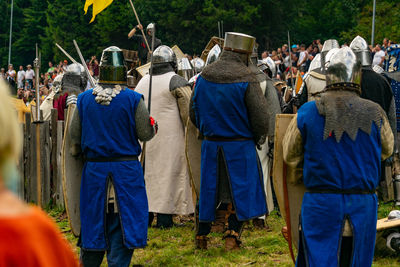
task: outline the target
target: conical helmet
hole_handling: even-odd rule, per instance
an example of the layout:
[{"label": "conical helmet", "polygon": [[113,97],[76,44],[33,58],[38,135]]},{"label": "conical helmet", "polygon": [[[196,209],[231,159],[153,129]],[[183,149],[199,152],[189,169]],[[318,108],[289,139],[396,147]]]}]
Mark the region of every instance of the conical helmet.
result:
[{"label": "conical helmet", "polygon": [[331,49],[336,48],[340,48],[338,41],[334,39],[330,39],[325,41],[323,47],[321,51],[321,66],[323,71],[325,71],[326,56]]},{"label": "conical helmet", "polygon": [[127,84],[126,72],[127,74],[127,67],[124,59],[122,50],[116,46],[112,46],[107,48],[103,51],[99,67],[99,83],[104,84]]},{"label": "conical helmet", "polygon": [[371,53],[367,43],[365,39],[360,36],[356,36],[353,40],[350,45],[350,47],[353,51],[357,57],[357,58],[361,63],[362,66],[371,66]]}]

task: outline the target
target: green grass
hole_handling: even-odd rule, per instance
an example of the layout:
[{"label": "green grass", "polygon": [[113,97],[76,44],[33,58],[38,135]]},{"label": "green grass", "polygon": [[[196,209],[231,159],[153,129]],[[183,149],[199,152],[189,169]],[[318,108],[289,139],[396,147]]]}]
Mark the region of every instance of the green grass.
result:
[{"label": "green grass", "polygon": [[[270,227],[270,231],[254,229],[250,223],[246,225],[242,235],[242,250],[233,252],[226,252],[224,248],[224,241],[221,234],[210,233],[209,249],[205,251],[199,251],[194,248],[194,224],[192,220],[186,221],[182,227],[174,227],[168,230],[162,230],[155,228],[149,228],[148,235],[148,246],[144,249],[139,249],[135,250],[132,260],[132,264],[141,264],[147,266],[293,266],[288,249],[288,245],[281,235],[280,231],[284,223],[283,219],[274,212],[267,218],[267,222]],[[78,254],[80,249],[76,247],[77,238],[72,235],[66,217],[62,210],[48,210],[49,214],[55,219],[60,229],[71,244]],[[388,255],[377,250],[375,254],[373,267],[381,266],[383,267],[400,266],[400,259],[394,255]],[[380,204],[378,217],[385,217],[393,209],[391,204]],[[107,266],[104,259],[102,266]],[[180,218],[175,218],[177,223]]]}]

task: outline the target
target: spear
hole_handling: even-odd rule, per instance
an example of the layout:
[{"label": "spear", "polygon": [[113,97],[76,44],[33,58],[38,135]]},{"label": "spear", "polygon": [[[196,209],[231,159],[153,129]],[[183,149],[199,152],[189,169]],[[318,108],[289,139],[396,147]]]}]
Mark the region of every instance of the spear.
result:
[{"label": "spear", "polygon": [[[139,25],[141,25],[138,15],[134,6],[132,0],[128,0],[130,1],[130,4],[132,8],[137,20]],[[152,50],[153,52],[153,46],[151,51],[145,34],[142,28],[141,27],[141,31],[145,41],[148,49],[150,53]],[[153,38],[154,40],[154,36],[153,34]]]}]

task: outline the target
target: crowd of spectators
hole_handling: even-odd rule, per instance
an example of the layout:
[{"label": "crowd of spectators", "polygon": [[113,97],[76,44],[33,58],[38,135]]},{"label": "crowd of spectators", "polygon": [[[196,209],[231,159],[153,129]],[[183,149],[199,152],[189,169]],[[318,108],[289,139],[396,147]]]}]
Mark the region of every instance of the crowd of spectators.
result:
[{"label": "crowd of spectators", "polygon": [[[16,95],[18,98],[23,100],[27,106],[28,106],[31,101],[35,99],[36,93],[36,77],[32,65],[30,64],[25,67],[20,65],[17,72],[12,64],[10,64],[5,72],[5,68],[1,68],[0,77],[8,82],[10,86],[12,94]],[[70,62],[64,60],[55,65],[49,60],[48,66],[40,68],[39,85],[39,91],[41,98],[41,102],[47,96],[55,78],[59,75],[62,75]],[[93,77],[97,78],[99,74],[99,64],[95,56],[92,56],[86,63],[90,73]]]},{"label": "crowd of spectators", "polygon": [[[317,54],[321,52],[323,47],[323,43],[319,39],[313,41],[310,45],[300,44],[294,44],[290,47],[291,51],[291,57],[293,77],[295,79],[298,71],[302,75],[307,72],[310,66],[311,62]],[[285,44],[274,50],[266,50],[261,53],[261,60],[265,60],[268,56],[274,61],[277,69],[277,79],[285,81],[290,87],[291,82],[289,50],[289,46]],[[395,43],[387,38],[384,38],[382,44],[378,44],[373,47],[370,45],[372,64],[372,68],[376,65],[383,66],[385,62],[385,58],[387,54],[386,50],[391,45]],[[349,45],[345,42],[342,47]]]}]

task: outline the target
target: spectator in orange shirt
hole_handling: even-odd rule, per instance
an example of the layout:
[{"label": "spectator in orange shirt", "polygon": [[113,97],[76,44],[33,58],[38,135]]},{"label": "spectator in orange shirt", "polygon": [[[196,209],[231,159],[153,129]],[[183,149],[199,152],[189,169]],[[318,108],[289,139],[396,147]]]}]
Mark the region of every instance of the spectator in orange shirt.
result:
[{"label": "spectator in orange shirt", "polygon": [[18,183],[18,177],[16,167],[16,159],[18,159],[21,149],[21,134],[15,112],[12,107],[7,87],[4,81],[0,81],[0,129],[7,129],[7,131],[0,131],[0,266],[16,266],[50,267],[57,266],[78,266],[78,262],[71,248],[67,242],[63,237],[52,220],[42,211],[38,208],[29,206],[17,198],[11,190],[15,190]]}]

